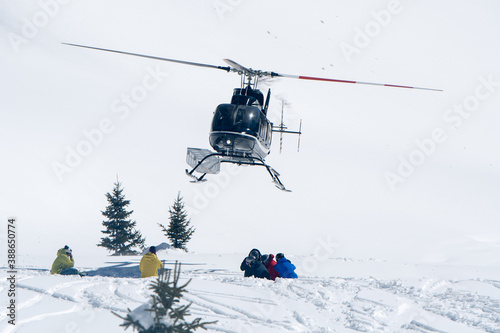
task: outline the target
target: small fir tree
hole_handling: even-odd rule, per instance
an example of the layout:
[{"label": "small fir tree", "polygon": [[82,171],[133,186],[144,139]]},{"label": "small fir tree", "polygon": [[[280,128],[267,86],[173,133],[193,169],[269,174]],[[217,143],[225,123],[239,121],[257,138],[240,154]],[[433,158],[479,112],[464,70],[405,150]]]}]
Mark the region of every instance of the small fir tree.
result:
[{"label": "small fir tree", "polygon": [[185,288],[191,281],[179,286],[179,281],[181,264],[176,261],[173,272],[170,270],[162,270],[156,281],[151,283],[150,288],[153,292],[151,303],[147,303],[133,311],[130,311],[125,318],[113,312],[117,316],[125,321],[120,325],[127,329],[131,327],[141,333],[188,333],[193,332],[198,328],[208,329],[204,326],[217,322],[201,322],[201,318],[197,318],[191,322],[186,322],[186,317],[190,315],[189,310],[190,304],[178,306],[183,293],[187,292]]},{"label": "small fir tree", "polygon": [[139,253],[131,248],[138,247],[143,251],[145,240],[140,232],[135,229],[136,223],[128,218],[134,211],[127,211],[126,207],[130,204],[130,200],[125,200],[121,183],[117,180],[111,193],[106,194],[107,200],[109,204],[105,211],[100,212],[108,219],[101,223],[107,228],[101,232],[108,237],[103,237],[98,245],[107,249],[115,255],[130,255]]},{"label": "small fir tree", "polygon": [[171,242],[172,247],[183,250],[187,251],[186,244],[191,238],[196,229],[189,226],[190,222],[187,218],[187,214],[184,209],[184,204],[181,197],[179,192],[173,206],[169,208],[170,218],[170,222],[167,229],[163,224],[159,224],[165,234]]}]

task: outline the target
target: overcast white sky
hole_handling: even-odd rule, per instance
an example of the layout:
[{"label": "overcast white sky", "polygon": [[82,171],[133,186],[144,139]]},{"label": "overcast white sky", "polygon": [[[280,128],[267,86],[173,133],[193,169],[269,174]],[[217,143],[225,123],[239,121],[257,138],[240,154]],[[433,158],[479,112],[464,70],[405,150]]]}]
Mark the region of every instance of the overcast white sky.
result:
[{"label": "overcast white sky", "polygon": [[[166,240],[156,223],[168,224],[168,209],[180,190],[197,231],[188,248],[201,252],[245,252],[256,246],[267,252],[312,253],[326,241],[336,245],[335,255],[423,260],[441,260],[453,258],[495,257],[500,241],[500,185],[499,125],[500,90],[498,1],[317,1],[312,4],[301,1],[148,1],[42,1],[22,2],[10,0],[0,3],[0,99],[0,218],[6,222],[9,216],[17,217],[20,252],[42,251],[52,255],[61,245],[69,244],[77,251],[105,251],[95,246],[101,239],[101,212],[107,204],[104,194],[112,190],[117,174],[131,203],[132,215],[150,246]],[[285,194],[274,187],[265,169],[223,165],[221,174],[202,184],[191,184],[184,173],[186,147],[209,148],[208,135],[212,112],[219,103],[227,102],[240,79],[235,74],[65,46],[61,41],[219,65],[228,57],[248,67],[285,73],[438,88],[445,92],[436,92],[279,79],[260,87],[272,89],[271,120],[278,123],[282,98],[289,103],[284,120],[292,130],[303,120],[300,153],[296,153],[297,137],[284,137],[284,152],[280,155],[277,136],[267,162],[281,173],[281,180],[294,192]]]}]

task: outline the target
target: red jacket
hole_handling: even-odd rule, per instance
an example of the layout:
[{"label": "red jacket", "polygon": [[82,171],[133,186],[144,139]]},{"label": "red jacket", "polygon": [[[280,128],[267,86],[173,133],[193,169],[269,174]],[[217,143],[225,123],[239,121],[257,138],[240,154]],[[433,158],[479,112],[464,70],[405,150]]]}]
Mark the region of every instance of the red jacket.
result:
[{"label": "red jacket", "polygon": [[274,255],[270,253],[269,258],[270,258],[268,262],[265,265],[271,277],[271,281],[272,279],[273,281],[279,276],[278,272],[274,269],[274,267],[277,263],[274,259]]}]

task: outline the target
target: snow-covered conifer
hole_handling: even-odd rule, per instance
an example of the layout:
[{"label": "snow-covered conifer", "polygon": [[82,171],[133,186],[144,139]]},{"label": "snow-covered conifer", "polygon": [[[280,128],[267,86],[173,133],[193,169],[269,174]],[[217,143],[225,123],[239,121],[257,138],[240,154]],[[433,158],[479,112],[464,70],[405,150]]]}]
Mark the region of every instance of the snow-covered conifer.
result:
[{"label": "snow-covered conifer", "polygon": [[194,227],[189,227],[190,221],[187,217],[187,213],[184,209],[184,204],[181,197],[179,192],[173,206],[169,208],[170,218],[170,222],[167,229],[163,224],[159,224],[165,234],[171,242],[172,247],[179,249],[187,250],[186,245],[195,231]]},{"label": "snow-covered conifer", "polygon": [[107,192],[106,196],[109,204],[105,211],[100,212],[108,219],[102,222],[106,229],[101,232],[107,236],[102,238],[98,246],[104,247],[115,255],[129,255],[139,253],[132,249],[138,247],[143,251],[145,240],[140,232],[135,229],[136,223],[128,218],[134,211],[127,211],[126,207],[130,204],[130,200],[126,200],[121,183],[117,180],[111,193]]}]

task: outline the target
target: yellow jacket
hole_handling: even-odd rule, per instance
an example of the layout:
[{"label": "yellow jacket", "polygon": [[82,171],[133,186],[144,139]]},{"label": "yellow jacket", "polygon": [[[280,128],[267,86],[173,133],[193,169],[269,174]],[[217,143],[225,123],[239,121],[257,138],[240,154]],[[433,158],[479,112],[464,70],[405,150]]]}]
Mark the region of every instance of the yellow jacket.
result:
[{"label": "yellow jacket", "polygon": [[69,268],[74,266],[74,259],[72,258],[70,259],[66,253],[65,248],[60,248],[57,253],[57,257],[54,261],[50,272],[52,274],[60,274],[63,269]]},{"label": "yellow jacket", "polygon": [[141,272],[141,278],[144,278],[154,276],[158,277],[158,269],[161,269],[163,266],[161,262],[154,253],[149,252],[143,256],[140,262],[139,268]]}]

